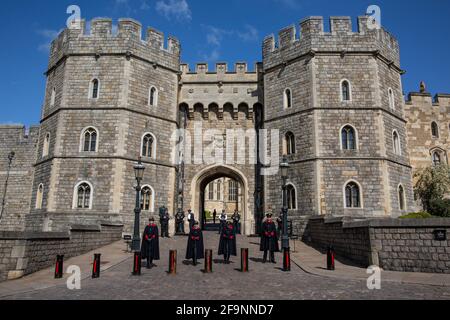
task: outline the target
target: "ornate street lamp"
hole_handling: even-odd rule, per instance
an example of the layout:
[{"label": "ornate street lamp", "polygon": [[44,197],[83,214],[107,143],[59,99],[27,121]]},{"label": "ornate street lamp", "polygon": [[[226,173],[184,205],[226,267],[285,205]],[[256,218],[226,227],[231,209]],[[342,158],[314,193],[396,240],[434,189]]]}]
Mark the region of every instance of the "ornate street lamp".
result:
[{"label": "ornate street lamp", "polygon": [[288,213],[287,190],[287,183],[288,173],[290,166],[288,161],[287,156],[283,156],[283,159],[280,165],[281,177],[282,177],[283,205],[282,212],[283,216],[282,219],[283,224],[282,237],[283,261],[283,271],[291,271],[290,254],[290,250],[288,230]]},{"label": "ornate street lamp", "polygon": [[142,162],[140,157],[138,163],[134,167],[135,178],[137,183],[135,190],[136,190],[136,200],[134,213],[135,213],[134,229],[134,233],[132,243],[132,250],[135,254],[134,260],[133,275],[140,275],[141,256],[140,249],[140,220],[141,208],[140,204],[141,188],[141,184],[144,175],[145,167]]},{"label": "ornate street lamp", "polygon": [[15,156],[15,152],[10,152],[8,155],[8,165],[7,174],[4,187],[4,191],[2,199],[2,206],[0,214],[0,222],[3,216],[4,210],[6,203],[6,198],[7,190],[9,179],[12,162]]}]

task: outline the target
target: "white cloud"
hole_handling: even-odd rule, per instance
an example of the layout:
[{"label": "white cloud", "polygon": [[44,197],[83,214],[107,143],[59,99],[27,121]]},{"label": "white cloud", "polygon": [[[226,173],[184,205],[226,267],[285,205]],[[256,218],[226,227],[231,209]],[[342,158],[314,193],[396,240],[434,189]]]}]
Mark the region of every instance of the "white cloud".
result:
[{"label": "white cloud", "polygon": [[174,18],[179,21],[188,21],[192,20],[192,13],[186,0],[161,0],[156,3],[156,11],[161,15],[168,19]]},{"label": "white cloud", "polygon": [[281,4],[282,5],[291,9],[297,9],[301,7],[301,1],[299,0],[273,0],[276,2]]},{"label": "white cloud", "polygon": [[58,31],[49,29],[40,29],[42,30],[37,30],[38,35],[39,35],[43,38],[43,42],[39,44],[38,49],[41,52],[48,54],[50,50],[51,43],[59,34],[62,30]]},{"label": "white cloud", "polygon": [[259,33],[257,29],[253,26],[249,25],[246,25],[243,31],[238,31],[237,34],[239,38],[246,42],[257,41],[259,38]]}]

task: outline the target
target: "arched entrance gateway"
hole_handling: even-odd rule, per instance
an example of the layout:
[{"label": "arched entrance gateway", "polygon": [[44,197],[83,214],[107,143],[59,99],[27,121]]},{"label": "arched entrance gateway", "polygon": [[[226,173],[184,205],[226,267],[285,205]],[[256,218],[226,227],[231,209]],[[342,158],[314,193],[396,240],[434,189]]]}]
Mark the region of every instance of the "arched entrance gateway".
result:
[{"label": "arched entrance gateway", "polygon": [[[192,192],[191,205],[198,221],[201,223],[203,228],[205,227],[205,221],[204,217],[205,213],[205,203],[207,196],[205,192],[206,189],[209,184],[221,178],[228,178],[237,183],[239,192],[237,198],[237,208],[241,216],[242,234],[251,235],[255,233],[255,217],[249,202],[249,182],[245,175],[239,169],[224,165],[215,165],[203,169],[193,177],[191,187]],[[232,212],[227,212],[229,219]],[[220,214],[219,209],[217,214]]]}]

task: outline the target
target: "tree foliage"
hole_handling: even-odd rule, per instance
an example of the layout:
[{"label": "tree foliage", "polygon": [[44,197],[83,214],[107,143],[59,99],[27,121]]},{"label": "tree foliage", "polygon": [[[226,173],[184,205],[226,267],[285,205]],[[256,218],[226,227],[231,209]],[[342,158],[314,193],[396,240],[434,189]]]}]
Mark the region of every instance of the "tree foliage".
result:
[{"label": "tree foliage", "polygon": [[446,200],[445,197],[450,191],[450,167],[447,165],[440,165],[438,166],[425,168],[419,171],[415,175],[416,182],[414,191],[416,198],[420,199],[425,210],[433,215],[446,216],[449,212],[450,201]]}]

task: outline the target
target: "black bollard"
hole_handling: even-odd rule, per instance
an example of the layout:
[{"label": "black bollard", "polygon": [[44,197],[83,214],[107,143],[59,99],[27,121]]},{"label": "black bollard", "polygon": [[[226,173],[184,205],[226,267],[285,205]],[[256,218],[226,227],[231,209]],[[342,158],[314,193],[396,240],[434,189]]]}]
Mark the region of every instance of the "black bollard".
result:
[{"label": "black bollard", "polygon": [[64,255],[57,255],[55,270],[55,279],[59,279],[63,278],[63,267]]},{"label": "black bollard", "polygon": [[241,272],[249,272],[249,249],[245,248],[241,249]]},{"label": "black bollard", "polygon": [[327,270],[334,271],[335,269],[335,255],[334,248],[331,246],[329,246],[327,252]]},{"label": "black bollard", "polygon": [[93,266],[92,277],[93,279],[100,278],[100,274],[101,258],[101,254],[94,254],[94,259]]},{"label": "black bollard", "polygon": [[136,276],[140,276],[141,274],[141,252],[135,252],[134,255],[134,262],[132,275]]},{"label": "black bollard", "polygon": [[172,250],[170,251],[169,260],[169,269],[168,274],[171,275],[176,275],[177,271],[177,252],[176,250]]},{"label": "black bollard", "polygon": [[213,251],[211,250],[205,250],[205,263],[204,272],[207,273],[212,273],[213,271],[212,263],[213,257]]},{"label": "black bollard", "polygon": [[291,270],[291,265],[290,252],[290,248],[286,248],[284,249],[283,250],[283,271],[288,272],[292,271]]}]

